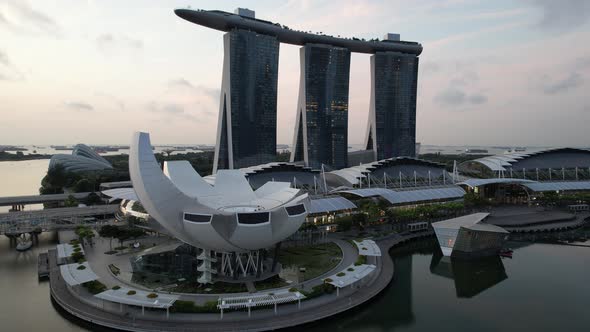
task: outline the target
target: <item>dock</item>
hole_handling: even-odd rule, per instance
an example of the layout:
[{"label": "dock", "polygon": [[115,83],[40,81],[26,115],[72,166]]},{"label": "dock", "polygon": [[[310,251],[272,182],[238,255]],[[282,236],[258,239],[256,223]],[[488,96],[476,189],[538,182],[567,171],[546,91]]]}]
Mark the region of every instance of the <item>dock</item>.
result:
[{"label": "dock", "polygon": [[38,278],[41,279],[49,278],[50,271],[49,270],[49,264],[48,253],[46,252],[44,253],[40,253],[38,256]]}]

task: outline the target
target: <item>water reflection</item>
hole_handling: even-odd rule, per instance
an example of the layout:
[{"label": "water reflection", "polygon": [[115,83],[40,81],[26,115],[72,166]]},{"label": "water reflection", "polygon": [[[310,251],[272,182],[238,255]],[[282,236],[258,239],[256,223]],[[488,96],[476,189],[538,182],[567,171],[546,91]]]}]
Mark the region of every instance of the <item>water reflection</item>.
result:
[{"label": "water reflection", "polygon": [[490,288],[491,288],[508,278],[501,258],[497,256],[484,257],[470,260],[462,260],[443,256],[440,252],[435,252],[432,257],[430,265],[430,273],[454,280],[456,295],[460,298],[471,298]]}]

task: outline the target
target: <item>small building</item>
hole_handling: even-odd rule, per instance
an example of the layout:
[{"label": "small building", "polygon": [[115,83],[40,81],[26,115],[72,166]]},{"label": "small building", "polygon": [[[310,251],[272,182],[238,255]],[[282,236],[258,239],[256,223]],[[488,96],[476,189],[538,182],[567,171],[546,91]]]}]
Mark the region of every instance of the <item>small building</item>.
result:
[{"label": "small building", "polygon": [[496,254],[502,247],[507,237],[508,231],[498,226],[488,224],[483,222],[489,215],[489,213],[477,213],[433,223],[432,224],[443,255],[457,257],[484,256],[488,256]]}]

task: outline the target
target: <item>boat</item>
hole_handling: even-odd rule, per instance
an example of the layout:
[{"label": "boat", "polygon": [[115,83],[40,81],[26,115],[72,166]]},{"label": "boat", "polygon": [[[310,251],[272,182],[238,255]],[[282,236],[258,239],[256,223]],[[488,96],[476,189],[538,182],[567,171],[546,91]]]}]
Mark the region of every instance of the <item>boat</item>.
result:
[{"label": "boat", "polygon": [[19,241],[19,242],[16,246],[16,250],[19,251],[25,251],[31,248],[33,244],[32,241],[28,240],[21,240],[23,241]]}]

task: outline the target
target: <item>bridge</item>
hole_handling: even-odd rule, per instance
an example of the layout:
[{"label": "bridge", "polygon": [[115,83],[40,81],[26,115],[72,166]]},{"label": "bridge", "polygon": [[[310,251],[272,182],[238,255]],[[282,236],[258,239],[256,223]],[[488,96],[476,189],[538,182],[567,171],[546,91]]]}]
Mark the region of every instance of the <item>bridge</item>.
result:
[{"label": "bridge", "polygon": [[119,211],[120,206],[117,204],[102,205],[83,207],[77,207],[57,208],[41,210],[25,211],[19,211],[4,213],[0,213],[0,234],[4,234],[8,236],[17,236],[24,233],[36,233],[40,232],[74,228],[82,224],[86,224],[89,217],[100,216],[104,217],[115,214]]},{"label": "bridge", "polygon": [[[76,199],[83,199],[88,197],[92,192],[84,192],[82,193],[72,193],[54,194],[38,195],[16,196],[0,197],[0,206],[12,206],[12,211],[21,211],[26,204],[39,204],[51,202],[62,202],[66,200],[69,196],[73,196]],[[95,194],[100,195],[98,192]]]}]

